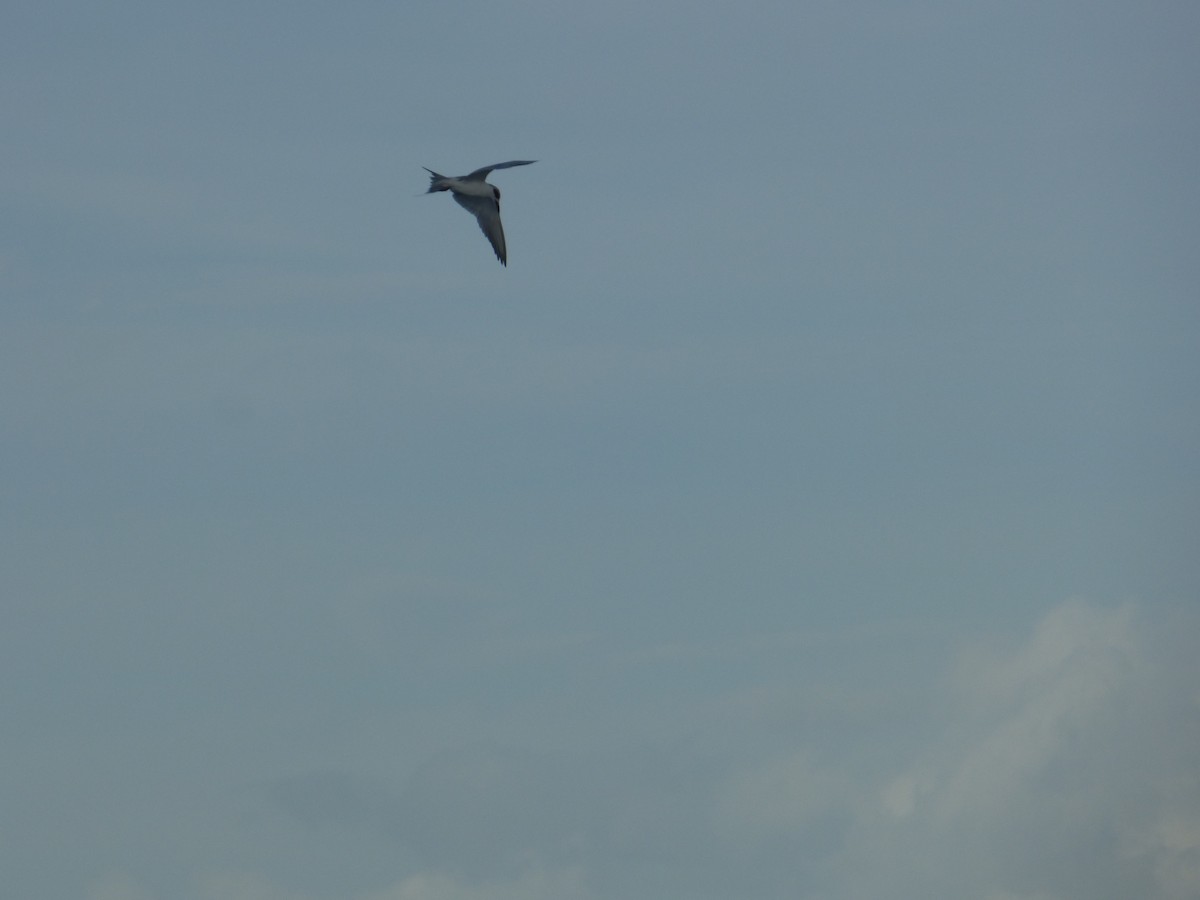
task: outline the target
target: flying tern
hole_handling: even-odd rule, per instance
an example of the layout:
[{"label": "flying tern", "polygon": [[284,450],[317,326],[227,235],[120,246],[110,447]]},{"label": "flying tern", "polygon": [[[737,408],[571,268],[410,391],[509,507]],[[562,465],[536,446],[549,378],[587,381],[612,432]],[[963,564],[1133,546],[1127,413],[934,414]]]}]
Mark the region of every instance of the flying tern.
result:
[{"label": "flying tern", "polygon": [[515,160],[482,167],[464,176],[447,177],[423,166],[430,175],[430,185],[426,193],[450,191],[457,202],[475,216],[482,231],[489,241],[499,261],[506,266],[507,262],[506,244],[500,217],[499,203],[501,194],[499,189],[486,181],[487,175],[494,170],[533,164],[534,160]]}]

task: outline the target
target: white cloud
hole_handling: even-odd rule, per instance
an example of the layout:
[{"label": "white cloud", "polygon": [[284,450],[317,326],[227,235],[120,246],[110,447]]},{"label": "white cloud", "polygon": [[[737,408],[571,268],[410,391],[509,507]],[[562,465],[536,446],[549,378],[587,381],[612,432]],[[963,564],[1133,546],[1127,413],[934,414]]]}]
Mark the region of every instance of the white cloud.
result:
[{"label": "white cloud", "polygon": [[[1148,860],[1156,883],[1166,900],[1186,900],[1200,896],[1200,805],[1188,811],[1163,813],[1151,826],[1141,830],[1131,839],[1127,853],[1130,858]],[[1195,800],[1200,792],[1200,778],[1192,784],[1191,799]]]},{"label": "white cloud", "polygon": [[962,716],[970,725],[971,739],[958,760],[952,760],[938,799],[939,813],[948,818],[980,814],[1004,804],[1014,791],[1028,789],[1030,780],[1056,757],[1071,734],[1082,728],[1118,687],[1136,659],[1136,645],[1129,607],[1107,612],[1079,602],[1069,602],[1050,612],[1039,624],[1030,642],[1008,657],[969,656],[959,668],[956,679],[968,705]]},{"label": "white cloud", "polygon": [[[288,781],[283,796],[299,829],[403,849],[413,868],[389,884],[389,868],[373,886],[321,893],[332,900],[565,900],[659,896],[667,886],[698,898],[791,896],[814,898],[963,896],[984,900],[1064,900],[1068,898],[1179,900],[1200,896],[1200,778],[1195,775],[1187,716],[1195,717],[1195,672],[1163,648],[1142,614],[1072,601],[1047,611],[1023,642],[965,649],[940,691],[888,693],[894,708],[879,704],[796,704],[789,679],[707,706],[706,726],[725,736],[702,747],[679,741],[669,753],[632,751],[619,763],[598,750],[545,754],[485,747],[442,753],[415,771],[410,788],[398,794],[312,776]],[[306,900],[282,888],[279,873],[215,875],[192,883],[197,900]],[[87,900],[158,900],[129,878],[111,876],[94,884]],[[813,684],[822,697],[830,685]]]},{"label": "white cloud", "polygon": [[124,873],[116,872],[109,872],[95,879],[89,885],[86,892],[87,900],[155,900],[154,895],[136,880]]},{"label": "white cloud", "polygon": [[836,773],[813,765],[804,753],[794,753],[733,774],[717,791],[717,824],[728,840],[752,841],[774,833],[793,832],[804,827],[844,799],[848,791]]},{"label": "white cloud", "polygon": [[932,775],[926,772],[909,772],[895,778],[881,791],[881,802],[884,810],[896,819],[903,819],[914,814],[918,807],[918,803],[935,788]]},{"label": "white cloud", "polygon": [[584,900],[589,896],[579,871],[571,868],[557,869],[532,867],[515,878],[473,882],[442,873],[423,873],[411,876],[382,891],[364,896],[358,900]]},{"label": "white cloud", "polygon": [[241,872],[222,872],[209,875],[202,879],[197,892],[198,900],[307,900],[304,896],[286,890],[257,873]]},{"label": "white cloud", "polygon": [[[346,896],[344,900],[586,900],[591,896],[584,883],[582,872],[574,867],[552,868],[531,864],[514,877],[474,880],[442,872],[430,871],[410,875],[385,888]],[[196,882],[191,896],[199,900],[310,900],[309,896],[289,890],[262,874],[248,871],[221,871],[203,875]],[[157,896],[136,880],[123,873],[114,872],[95,879],[89,886],[86,900],[157,900]]]},{"label": "white cloud", "polygon": [[951,669],[950,702],[905,767],[879,782],[871,815],[862,816],[833,877],[837,896],[877,894],[886,888],[892,896],[946,895],[983,897],[987,900],[1052,900],[1072,896],[1108,897],[1139,896],[1175,900],[1200,894],[1200,779],[1178,770],[1190,732],[1177,721],[1179,702],[1158,699],[1188,694],[1186,667],[1171,659],[1156,660],[1154,637],[1131,607],[1111,609],[1073,600],[1051,609],[1036,625],[1028,640],[1005,649],[969,647]]},{"label": "white cloud", "polygon": [[1100,688],[1117,674],[1112,665],[1135,652],[1137,644],[1132,622],[1133,610],[1129,605],[1113,610],[1099,609],[1080,600],[1072,600],[1055,607],[1038,624],[1029,642],[1010,653],[989,653],[978,651],[963,655],[956,678],[969,698],[1013,703],[1056,687],[1070,674],[1100,676]]}]

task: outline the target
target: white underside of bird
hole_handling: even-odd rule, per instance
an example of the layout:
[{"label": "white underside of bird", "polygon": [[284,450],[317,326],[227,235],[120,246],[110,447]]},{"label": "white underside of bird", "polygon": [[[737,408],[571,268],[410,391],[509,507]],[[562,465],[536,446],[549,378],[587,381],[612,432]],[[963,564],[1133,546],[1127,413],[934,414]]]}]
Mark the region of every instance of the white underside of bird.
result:
[{"label": "white underside of bird", "polygon": [[430,185],[426,193],[450,191],[457,202],[475,216],[483,233],[487,238],[501,264],[507,266],[506,242],[500,216],[500,190],[486,181],[487,175],[493,170],[533,164],[534,160],[517,160],[482,167],[464,176],[447,177],[426,168],[430,175]]}]

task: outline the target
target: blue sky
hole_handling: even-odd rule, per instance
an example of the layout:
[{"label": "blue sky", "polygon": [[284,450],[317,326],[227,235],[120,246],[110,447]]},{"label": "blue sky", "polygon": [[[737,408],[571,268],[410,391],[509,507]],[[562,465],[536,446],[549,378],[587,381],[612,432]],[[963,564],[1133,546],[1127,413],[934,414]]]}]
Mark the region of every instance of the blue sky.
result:
[{"label": "blue sky", "polygon": [[[1001,900],[1191,898],[1200,893],[1200,629],[1198,364],[1197,10],[1192,3],[1015,3],[493,4],[417,3],[8,4],[0,17],[0,397],[5,465],[0,490],[0,676],[3,680],[0,858],[6,892],[31,900],[387,900],[956,897]],[[427,166],[449,174],[523,157],[537,165],[499,172],[510,264],[502,269],[470,218],[444,195],[424,196]]]}]

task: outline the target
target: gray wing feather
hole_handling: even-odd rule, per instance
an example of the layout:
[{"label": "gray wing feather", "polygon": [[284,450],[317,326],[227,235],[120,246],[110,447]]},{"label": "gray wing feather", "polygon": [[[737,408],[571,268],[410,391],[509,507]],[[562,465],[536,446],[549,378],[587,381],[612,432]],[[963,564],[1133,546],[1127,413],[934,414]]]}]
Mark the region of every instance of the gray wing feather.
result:
[{"label": "gray wing feather", "polygon": [[463,181],[474,180],[484,180],[491,171],[498,169],[502,169],[532,164],[537,161],[531,160],[515,160],[491,165],[477,169],[462,178]]},{"label": "gray wing feather", "polygon": [[490,243],[499,261],[506,266],[506,243],[500,217],[499,205],[492,197],[465,195],[456,192],[452,194],[456,201],[475,216],[481,230]]}]

